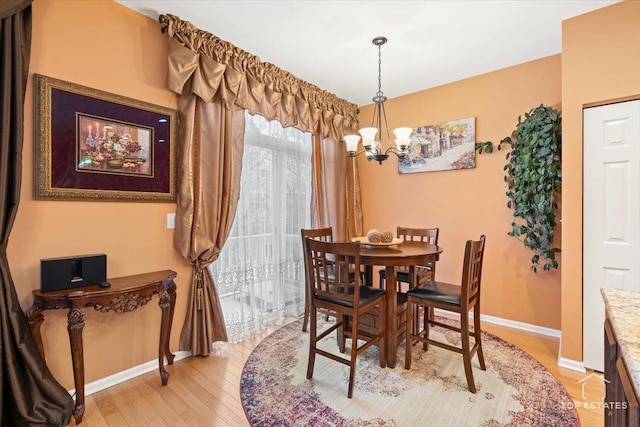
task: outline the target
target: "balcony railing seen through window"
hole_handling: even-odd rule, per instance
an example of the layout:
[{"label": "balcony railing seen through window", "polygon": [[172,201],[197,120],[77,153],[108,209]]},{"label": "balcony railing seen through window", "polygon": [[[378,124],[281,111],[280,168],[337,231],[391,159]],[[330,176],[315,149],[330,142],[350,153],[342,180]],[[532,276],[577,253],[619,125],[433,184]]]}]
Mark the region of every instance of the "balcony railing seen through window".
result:
[{"label": "balcony railing seen through window", "polygon": [[240,199],[231,233],[218,260],[212,264],[212,270],[217,284],[230,342],[239,341],[262,331],[267,325],[281,322],[286,317],[301,315],[304,310],[304,276],[300,229],[310,227],[311,183],[311,159],[312,135],[292,128],[282,128],[278,121],[268,121],[260,116],[251,116],[247,112]]}]

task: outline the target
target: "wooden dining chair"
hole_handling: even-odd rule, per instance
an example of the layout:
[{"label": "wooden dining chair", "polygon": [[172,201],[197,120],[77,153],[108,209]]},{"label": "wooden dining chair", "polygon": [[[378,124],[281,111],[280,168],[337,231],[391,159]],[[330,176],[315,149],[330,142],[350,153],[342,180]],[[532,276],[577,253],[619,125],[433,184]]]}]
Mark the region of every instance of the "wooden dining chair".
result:
[{"label": "wooden dining chair", "polygon": [[[477,393],[472,370],[471,360],[476,352],[482,370],[486,370],[482,349],[480,315],[481,278],[485,240],[483,234],[478,241],[467,241],[465,251],[461,285],[452,284],[434,281],[429,281],[415,287],[407,292],[408,303],[405,354],[405,369],[410,369],[412,354],[412,345],[414,341],[423,343],[423,349],[427,351],[430,344],[462,354],[466,378],[469,390],[473,393]],[[429,334],[430,326],[439,326],[446,329],[461,333],[461,348],[430,339]],[[434,317],[428,314],[436,308],[459,314],[460,327],[437,321]],[[414,306],[424,309],[422,330],[418,327],[413,327]],[[470,332],[469,313],[473,309],[473,331]],[[470,337],[474,337],[474,343],[471,347]]]},{"label": "wooden dining chair", "polygon": [[[412,267],[398,267],[396,280],[398,284],[398,291],[402,291],[402,283],[408,283],[408,290],[412,287],[431,280],[435,279],[435,263],[430,263],[429,265]],[[403,241],[416,241],[436,245],[438,244],[439,228],[412,228],[397,226],[397,237],[405,240]],[[383,282],[386,278],[386,273],[383,268],[379,273],[379,278],[380,288],[384,287]]]},{"label": "wooden dining chair", "polygon": [[303,250],[303,256],[305,280],[305,306],[304,310],[302,331],[306,333],[308,324],[311,302],[310,294],[311,292],[311,282],[308,276],[308,272],[307,263],[308,263],[306,250],[304,248],[305,238],[307,237],[324,241],[332,241],[332,227],[323,227],[325,228],[307,229],[301,229],[302,246]]},{"label": "wooden dining chair", "polygon": [[[360,242],[326,242],[306,237],[304,246],[307,258],[308,275],[311,285],[310,337],[307,379],[312,379],[316,355],[320,355],[349,366],[348,398],[352,398],[357,356],[374,344],[379,344],[380,366],[386,367],[384,329],[379,327],[379,332],[366,340],[358,341],[360,315],[371,311],[377,307],[377,312],[380,317],[380,324],[384,325],[385,317],[385,290],[361,285],[361,274],[353,275],[353,281],[349,277],[351,271],[360,271]],[[350,358],[346,358],[317,347],[318,342],[337,329],[343,329],[348,319],[352,322],[351,347]],[[338,321],[319,333],[317,312],[321,308],[335,313]],[[333,274],[328,273],[333,268]]]}]

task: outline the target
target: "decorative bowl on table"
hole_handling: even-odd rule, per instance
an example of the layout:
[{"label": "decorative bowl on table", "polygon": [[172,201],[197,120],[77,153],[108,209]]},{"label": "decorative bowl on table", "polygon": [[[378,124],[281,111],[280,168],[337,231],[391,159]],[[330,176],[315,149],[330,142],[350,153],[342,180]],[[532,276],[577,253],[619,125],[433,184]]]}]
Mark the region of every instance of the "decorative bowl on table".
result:
[{"label": "decorative bowl on table", "polygon": [[355,241],[360,241],[363,245],[371,247],[385,247],[399,244],[403,242],[403,238],[395,238],[390,231],[380,231],[376,229],[370,229],[366,236],[355,237],[350,240]]},{"label": "decorative bowl on table", "polygon": [[395,236],[391,242],[369,242],[366,236],[362,236],[360,237],[354,237],[350,240],[354,242],[358,241],[362,243],[362,245],[372,247],[385,247],[399,244],[403,242],[404,240],[400,238],[395,238]]}]

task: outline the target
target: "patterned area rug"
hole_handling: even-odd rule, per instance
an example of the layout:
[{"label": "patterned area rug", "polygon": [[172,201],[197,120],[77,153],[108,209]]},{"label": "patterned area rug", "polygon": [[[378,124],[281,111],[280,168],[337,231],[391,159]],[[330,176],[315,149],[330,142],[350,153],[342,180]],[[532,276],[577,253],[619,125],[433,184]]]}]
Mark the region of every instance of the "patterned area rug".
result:
[{"label": "patterned area rug", "polygon": [[[461,355],[432,346],[425,353],[420,345],[414,345],[411,370],[404,370],[404,344],[398,351],[398,365],[393,369],[380,367],[377,347],[372,347],[358,357],[353,399],[347,399],[348,366],[317,355],[313,380],[306,380],[309,334],[301,332],[302,322],[296,321],[277,330],[262,341],[250,355],[244,367],[240,384],[241,401],[250,424],[254,426],[489,426],[579,426],[580,422],[566,390],[545,367],[518,348],[491,334],[483,332],[483,347],[487,371],[480,370],[476,356],[473,360],[474,376],[478,390],[477,395],[468,392]],[[459,346],[459,335],[437,327],[431,329],[434,336]],[[323,348],[337,353],[336,338],[326,338]],[[350,343],[347,339],[347,354]]]}]

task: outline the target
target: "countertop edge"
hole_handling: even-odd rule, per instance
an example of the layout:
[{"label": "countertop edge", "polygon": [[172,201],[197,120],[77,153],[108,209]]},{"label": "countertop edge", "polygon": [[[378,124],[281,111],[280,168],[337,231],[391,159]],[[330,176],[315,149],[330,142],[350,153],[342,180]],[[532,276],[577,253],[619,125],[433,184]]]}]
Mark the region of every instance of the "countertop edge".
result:
[{"label": "countertop edge", "polygon": [[640,399],[640,335],[639,331],[640,321],[640,292],[628,290],[612,288],[602,288],[601,293],[604,299],[606,312],[609,318],[619,346],[621,351],[621,355],[625,363],[633,385],[636,396]]}]

